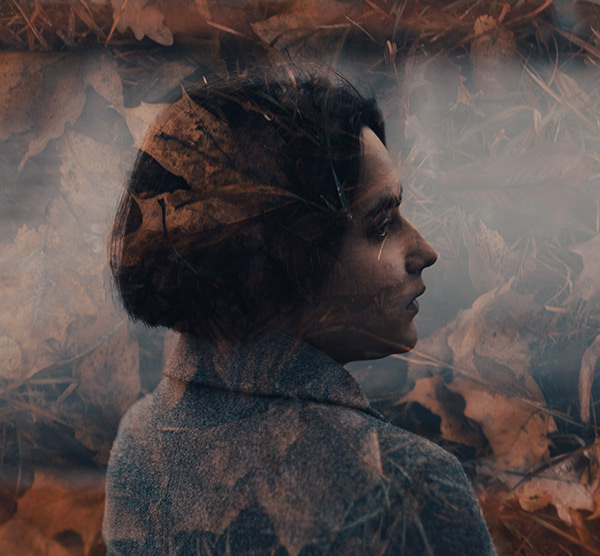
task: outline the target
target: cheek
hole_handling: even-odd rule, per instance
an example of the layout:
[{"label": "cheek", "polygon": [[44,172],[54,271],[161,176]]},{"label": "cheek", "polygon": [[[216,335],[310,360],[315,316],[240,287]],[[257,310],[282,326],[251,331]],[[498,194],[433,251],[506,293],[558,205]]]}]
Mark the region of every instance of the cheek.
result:
[{"label": "cheek", "polygon": [[405,281],[407,275],[404,255],[402,249],[393,246],[391,243],[388,247],[384,241],[383,246],[378,252],[376,259],[372,261],[372,275],[371,279],[381,286],[400,287]]},{"label": "cheek", "polygon": [[381,243],[366,240],[362,238],[353,242],[353,247],[342,250],[337,264],[331,277],[336,284],[335,290],[338,294],[354,295],[363,294],[376,295],[381,289],[400,288],[405,280],[406,274],[403,251],[389,239]]}]

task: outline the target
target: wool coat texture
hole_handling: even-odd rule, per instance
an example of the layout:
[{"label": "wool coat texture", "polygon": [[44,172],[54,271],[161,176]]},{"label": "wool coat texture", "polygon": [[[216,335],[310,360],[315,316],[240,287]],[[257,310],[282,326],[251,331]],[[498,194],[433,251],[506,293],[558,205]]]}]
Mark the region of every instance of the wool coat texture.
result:
[{"label": "wool coat texture", "polygon": [[166,364],[163,378],[154,392],[137,402],[122,419],[108,465],[103,533],[109,555],[227,555],[231,556],[404,555],[463,555],[484,556],[496,554],[478,503],[461,465],[453,456],[427,440],[393,426],[371,407],[353,377],[338,363],[313,346],[279,332],[269,332],[240,344],[204,341],[183,335]]}]

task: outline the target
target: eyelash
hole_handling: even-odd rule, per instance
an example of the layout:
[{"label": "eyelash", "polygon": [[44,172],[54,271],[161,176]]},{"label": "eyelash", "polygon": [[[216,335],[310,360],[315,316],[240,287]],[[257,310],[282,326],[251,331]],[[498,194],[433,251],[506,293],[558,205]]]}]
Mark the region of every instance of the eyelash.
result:
[{"label": "eyelash", "polygon": [[393,215],[394,211],[397,211],[401,203],[401,199],[393,199],[384,209],[379,216],[371,217],[372,224],[367,232],[369,237],[372,237],[380,242],[384,241],[387,236]]},{"label": "eyelash", "polygon": [[383,241],[387,236],[389,229],[390,223],[391,225],[390,219],[392,215],[392,210],[387,211],[387,215],[384,219],[382,223],[378,223],[374,221],[369,231],[369,236],[373,237],[379,241]]}]

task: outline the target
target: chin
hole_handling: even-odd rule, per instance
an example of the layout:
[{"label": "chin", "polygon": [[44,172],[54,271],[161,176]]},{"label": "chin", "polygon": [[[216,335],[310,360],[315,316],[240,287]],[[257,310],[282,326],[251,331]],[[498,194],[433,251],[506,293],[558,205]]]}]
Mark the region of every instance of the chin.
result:
[{"label": "chin", "polygon": [[384,336],[382,333],[382,338],[387,346],[388,352],[386,355],[390,355],[407,352],[411,350],[416,346],[418,337],[417,328],[415,323],[412,320],[408,326],[404,325],[395,330],[391,325]]},{"label": "chin", "polygon": [[415,347],[417,340],[417,330],[414,322],[404,323],[395,327],[388,322],[380,322],[377,327],[341,327],[333,331],[324,331],[315,335],[305,335],[304,339],[330,356],[337,361],[343,364],[355,361],[380,359],[392,355],[409,351]]},{"label": "chin", "polygon": [[413,349],[417,342],[417,332],[416,327],[413,323],[409,330],[403,329],[397,334],[383,333],[365,332],[362,345],[358,342],[353,342],[351,348],[349,344],[346,354],[352,353],[351,360],[355,361],[362,360],[372,360],[384,358],[393,355],[401,353],[405,353]]}]

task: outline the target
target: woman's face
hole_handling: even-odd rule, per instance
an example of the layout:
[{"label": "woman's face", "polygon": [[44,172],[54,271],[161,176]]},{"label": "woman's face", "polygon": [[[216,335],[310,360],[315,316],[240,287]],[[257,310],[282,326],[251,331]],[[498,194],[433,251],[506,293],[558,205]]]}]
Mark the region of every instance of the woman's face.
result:
[{"label": "woman's face", "polygon": [[318,314],[313,314],[312,324],[303,335],[305,339],[341,363],[352,361],[378,358],[412,349],[417,342],[417,331],[414,320],[419,308],[416,298],[426,290],[421,274],[422,270],[435,262],[438,256],[433,248],[401,214],[400,204],[402,191],[394,164],[386,148],[370,128],[364,128],[361,134],[362,174],[358,184],[348,232],[344,239],[339,258],[324,288],[323,302],[319,304]]}]

